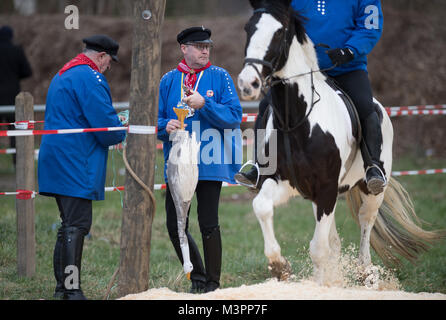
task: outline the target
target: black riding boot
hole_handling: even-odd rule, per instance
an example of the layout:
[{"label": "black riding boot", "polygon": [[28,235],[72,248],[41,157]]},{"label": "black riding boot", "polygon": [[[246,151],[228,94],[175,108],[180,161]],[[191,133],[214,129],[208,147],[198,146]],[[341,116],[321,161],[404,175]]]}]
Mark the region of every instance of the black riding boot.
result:
[{"label": "black riding boot", "polygon": [[63,281],[64,277],[62,265],[61,251],[62,245],[63,231],[63,227],[60,227],[57,233],[57,238],[54,250],[53,257],[53,261],[54,275],[57,283],[56,284],[55,292],[53,296],[54,298],[58,299],[62,299],[64,294],[64,288]]},{"label": "black riding boot", "polygon": [[234,178],[239,184],[250,187],[255,187],[257,180],[258,175],[258,171],[256,167],[252,166],[250,170],[247,172],[239,172],[235,174]]},{"label": "black riding boot", "polygon": [[205,292],[210,292],[216,290],[220,285],[221,266],[222,260],[222,247],[221,236],[219,227],[217,227],[209,234],[202,234],[204,256],[205,260],[206,272],[206,285]]},{"label": "black riding boot", "polygon": [[62,267],[64,271],[63,281],[65,289],[63,299],[66,300],[87,300],[81,289],[81,264],[84,239],[84,233],[79,229],[75,227],[66,227],[62,233],[62,245],[61,249],[62,263]]},{"label": "black riding boot", "polygon": [[[257,181],[258,177],[258,170],[256,166],[252,165],[250,170],[246,172],[242,172],[240,171],[234,175],[234,178],[238,184],[245,186],[249,188],[256,188]],[[257,122],[256,122],[254,134],[254,161],[256,164],[257,160],[257,138],[258,140],[257,134],[258,126]]]},{"label": "black riding boot", "polygon": [[[257,163],[257,146],[258,136],[257,134],[259,129],[266,129],[266,119],[264,118],[266,110],[268,109],[270,98],[271,100],[271,91],[268,91],[267,96],[263,98],[259,104],[259,111],[254,127],[254,162]],[[252,188],[256,188],[257,181],[259,172],[255,166],[252,166],[248,172],[239,172],[235,174],[234,179],[240,184],[247,187]]]},{"label": "black riding boot", "polygon": [[366,171],[366,176],[365,178],[369,192],[376,195],[382,192],[387,182],[382,160],[380,161],[381,150],[383,141],[380,121],[376,112],[372,112],[362,124],[363,139],[364,143],[362,145],[361,150],[364,161],[364,167]]},{"label": "black riding boot", "polygon": [[[205,274],[205,270],[199,250],[194,240],[190,234],[186,232],[188,239],[190,258],[193,268],[190,276],[192,284],[191,288],[189,292],[192,293],[203,293],[205,288],[206,278]],[[180,245],[180,241],[178,237],[170,237],[171,241],[173,245],[177,255],[183,265],[183,260],[182,253]]]}]

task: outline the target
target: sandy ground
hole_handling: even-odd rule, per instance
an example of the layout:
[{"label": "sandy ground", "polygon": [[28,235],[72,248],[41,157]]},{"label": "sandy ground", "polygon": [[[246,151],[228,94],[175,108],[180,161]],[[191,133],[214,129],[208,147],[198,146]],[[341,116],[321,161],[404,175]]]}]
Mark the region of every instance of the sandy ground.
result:
[{"label": "sandy ground", "polygon": [[151,289],[143,293],[127,295],[121,300],[446,300],[446,295],[439,293],[412,293],[401,291],[368,289],[365,287],[355,287],[347,288],[320,286],[316,283],[309,280],[280,282],[275,279],[269,279],[263,283],[247,286],[243,285],[236,288],[227,288],[204,294],[193,294],[173,292],[167,288],[161,288]]}]

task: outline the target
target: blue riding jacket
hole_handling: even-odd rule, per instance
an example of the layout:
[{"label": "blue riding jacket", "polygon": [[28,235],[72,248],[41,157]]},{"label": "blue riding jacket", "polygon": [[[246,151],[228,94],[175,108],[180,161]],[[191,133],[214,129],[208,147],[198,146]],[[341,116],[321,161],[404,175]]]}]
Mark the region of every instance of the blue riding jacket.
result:
[{"label": "blue riding jacket", "polygon": [[[123,141],[125,137],[125,131],[72,134],[43,135],[40,149],[38,163],[38,175],[39,193],[46,195],[60,195],[93,200],[103,200],[109,146],[117,144]],[[90,128],[118,127],[122,125],[113,107],[109,86],[104,76],[86,65],[80,65],[72,68],[61,75],[57,74],[52,80],[47,94],[44,130],[59,129]]]},{"label": "blue riding jacket", "polygon": [[[331,49],[340,48],[348,48],[352,50],[354,54],[354,60],[346,64],[339,66],[327,73],[331,76],[335,76],[361,69],[367,71],[367,57],[380,38],[383,30],[383,15],[380,0],[293,0],[291,6],[308,20],[305,24],[306,32],[315,45],[321,43],[329,45]],[[326,48],[320,47],[316,47],[317,54],[320,68],[324,69],[332,66],[331,61],[326,53]]]},{"label": "blue riding jacket", "polygon": [[[196,133],[196,139],[201,142],[198,162],[199,180],[224,181],[230,183],[236,183],[233,177],[239,171],[242,161],[242,143],[240,125],[242,118],[242,110],[237,93],[230,75],[225,69],[212,65],[197,75],[198,80],[195,89],[205,98],[205,105],[185,119],[187,126],[185,130]],[[172,119],[178,119],[174,111],[181,99],[181,86],[184,81],[184,74],[176,69],[164,74],[160,82],[159,97],[158,132],[158,139],[164,142],[163,147],[165,164],[164,169],[164,175],[167,183],[166,166],[172,144],[166,131],[166,125]]]}]

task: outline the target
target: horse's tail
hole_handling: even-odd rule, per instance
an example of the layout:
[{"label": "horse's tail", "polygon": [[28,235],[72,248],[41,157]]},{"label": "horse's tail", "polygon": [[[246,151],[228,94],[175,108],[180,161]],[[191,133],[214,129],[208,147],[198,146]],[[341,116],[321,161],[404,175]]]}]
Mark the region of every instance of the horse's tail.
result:
[{"label": "horse's tail", "polygon": [[[428,250],[432,245],[446,237],[446,233],[444,230],[428,231],[422,228],[423,221],[417,217],[411,198],[401,184],[391,177],[385,192],[383,202],[380,208],[373,228],[371,233],[370,242],[373,248],[387,266],[399,265],[401,262],[399,256],[405,258],[414,264],[419,254]],[[346,200],[352,215],[359,226],[359,219],[358,214],[362,203],[359,186],[356,186],[346,193]]]}]

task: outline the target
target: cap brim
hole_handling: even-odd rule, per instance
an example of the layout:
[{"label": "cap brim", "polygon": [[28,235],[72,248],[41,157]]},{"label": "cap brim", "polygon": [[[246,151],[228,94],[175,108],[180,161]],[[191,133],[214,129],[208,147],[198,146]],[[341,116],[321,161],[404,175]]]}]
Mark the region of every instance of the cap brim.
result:
[{"label": "cap brim", "polygon": [[119,60],[117,56],[115,55],[111,55],[113,61],[118,62],[119,62]]},{"label": "cap brim", "polygon": [[210,39],[205,39],[207,40],[190,41],[188,42],[193,43],[200,43],[213,44],[213,41]]}]

